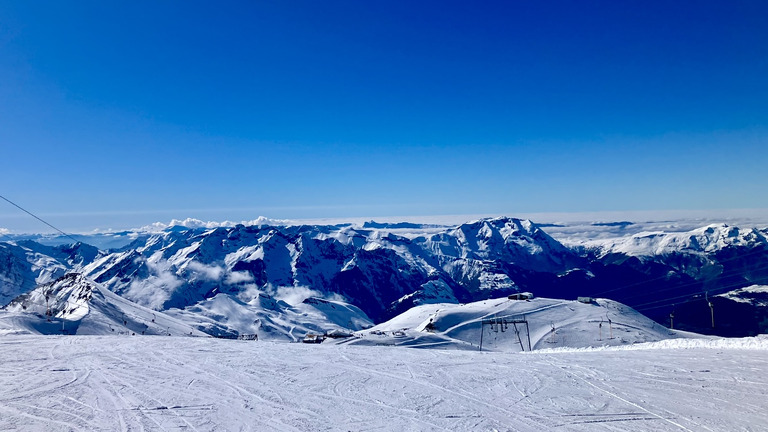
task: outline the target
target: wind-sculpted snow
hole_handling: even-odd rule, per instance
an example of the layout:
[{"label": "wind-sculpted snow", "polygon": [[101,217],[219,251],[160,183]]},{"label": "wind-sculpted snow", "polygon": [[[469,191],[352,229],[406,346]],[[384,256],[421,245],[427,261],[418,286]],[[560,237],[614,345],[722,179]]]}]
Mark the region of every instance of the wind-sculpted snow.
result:
[{"label": "wind-sculpted snow", "polygon": [[390,347],[366,347],[289,344],[197,338],[108,336],[74,337],[7,336],[0,339],[0,430],[61,431],[86,430],[121,431],[161,430],[226,431],[361,431],[365,430],[472,431],[688,431],[764,431],[768,406],[768,350],[733,347],[676,349],[649,346],[641,350],[516,354],[468,351],[406,350]]}]

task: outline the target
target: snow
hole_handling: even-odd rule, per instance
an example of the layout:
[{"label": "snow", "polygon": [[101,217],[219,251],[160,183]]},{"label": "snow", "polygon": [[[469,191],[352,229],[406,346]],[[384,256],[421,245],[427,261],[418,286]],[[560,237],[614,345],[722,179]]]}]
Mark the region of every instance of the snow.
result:
[{"label": "snow", "polygon": [[713,349],[717,350],[730,349],[763,351],[768,350],[768,338],[765,334],[756,337],[734,338],[704,337],[697,335],[693,335],[696,337],[688,338],[670,339],[659,341],[620,346],[607,346],[575,348],[545,348],[535,352],[540,353],[592,352],[601,351],[629,351],[656,349]]},{"label": "snow", "polygon": [[727,292],[716,296],[726,298],[733,301],[741,303],[761,305],[764,306],[768,306],[768,286],[762,285],[751,285],[751,286]]},{"label": "snow", "polygon": [[600,249],[605,253],[621,253],[632,256],[649,256],[664,255],[676,252],[698,253],[705,252],[709,253],[721,250],[730,246],[741,246],[748,247],[767,243],[766,234],[755,228],[742,229],[721,223],[697,228],[689,231],[679,232],[642,232],[631,235],[609,239],[586,241],[583,245]]},{"label": "snow", "polygon": [[323,333],[335,330],[358,330],[372,326],[370,319],[357,307],[347,303],[312,297],[289,299],[299,301],[294,305],[262,292],[258,292],[248,303],[227,294],[219,294],[184,309],[168,309],[167,314],[207,333],[219,335],[242,334],[256,334],[261,340],[272,339],[298,341],[308,333]]},{"label": "snow", "polygon": [[435,346],[445,349],[478,350],[481,339],[481,321],[490,319],[507,320],[524,320],[528,323],[508,324],[504,330],[486,325],[482,328],[483,350],[500,351],[529,351],[528,338],[533,349],[564,347],[577,348],[625,345],[679,338],[700,338],[700,335],[667,329],[621,303],[605,299],[597,299],[592,303],[587,304],[569,300],[538,298],[527,300],[510,300],[505,297],[464,304],[444,303],[416,306],[390,320],[358,333],[356,340],[340,342],[353,345],[381,345],[404,346],[417,348]]},{"label": "snow", "polygon": [[515,214],[516,217],[534,220],[550,235],[566,245],[576,246],[595,240],[609,240],[647,232],[683,233],[711,224],[726,224],[743,228],[764,228],[768,226],[768,209],[721,210],[649,211],[595,212],[573,213],[549,213]]},{"label": "snow", "polygon": [[[149,335],[186,335],[200,337],[208,336],[187,324],[163,313],[149,309],[129,301],[111,292],[99,284],[90,281],[78,274],[70,274],[52,283],[41,286],[11,303],[5,310],[0,312],[0,332],[11,334],[56,334],[101,335],[113,333],[139,335],[143,333]],[[48,304],[52,315],[49,320],[45,315]],[[49,301],[45,300],[47,294]]]},{"label": "snow", "polygon": [[80,430],[301,431],[418,430],[423,431],[466,430],[539,432],[549,430],[582,431],[765,431],[768,402],[768,348],[764,340],[753,349],[742,349],[738,343],[706,347],[670,348],[655,344],[632,350],[609,349],[600,351],[517,354],[469,351],[411,350],[393,347],[360,347],[345,345],[311,345],[195,338],[123,336],[2,336],[0,344],[0,429],[62,431]]},{"label": "snow", "polygon": [[[590,212],[513,213],[508,216],[536,221],[549,235],[568,245],[579,245],[591,240],[615,238],[638,233],[655,231],[674,232],[688,231],[712,223],[726,223],[739,226],[764,228],[768,226],[768,209],[711,209],[705,210]],[[105,230],[74,234],[80,240],[104,250],[123,247],[138,238],[175,229],[207,229],[221,227],[252,226],[347,225],[359,227],[372,226],[384,232],[394,232],[404,237],[413,238],[434,233],[474,220],[497,217],[501,214],[462,214],[450,215],[415,216],[411,215],[300,219],[277,219],[261,216],[252,220],[234,221],[204,221],[192,218],[174,219],[167,223],[157,222],[144,226],[121,231],[114,231],[115,227]],[[47,246],[71,243],[71,238],[62,236],[57,233],[41,234],[15,234],[4,228],[0,228],[0,234],[13,239],[31,239]]]},{"label": "snow", "polygon": [[[360,306],[377,323],[414,305],[439,302],[454,303],[525,290],[553,296],[592,295],[614,285],[609,292],[623,289],[620,277],[603,269],[598,252],[581,247],[570,250],[549,236],[550,225],[540,226],[529,221],[501,217],[452,226],[371,222],[362,227],[353,225],[285,227],[262,226],[266,219],[256,221],[258,228],[240,226],[228,229],[229,224],[211,224],[188,220],[158,233],[145,235],[124,251],[92,251],[93,262],[78,270],[126,299],[155,310],[171,310],[197,328],[216,327],[231,334],[239,331],[256,332],[266,320],[258,316],[259,291],[278,300],[307,295],[342,301]],[[722,277],[722,268],[713,253],[731,245],[739,245],[737,253],[768,242],[768,231],[732,227],[719,223],[690,231],[639,233],[612,240],[594,240],[592,244],[607,253],[621,252],[633,255],[653,255],[648,264],[660,263],[670,268],[669,278],[659,290],[672,290],[677,273],[699,279]],[[73,270],[70,256],[47,258],[37,251],[51,248],[38,245],[29,251],[19,248],[9,265],[0,272],[0,293],[7,301],[33,288],[33,284]],[[303,312],[292,311],[271,316],[267,325],[290,340],[300,336],[295,330],[315,328],[304,324]],[[660,224],[623,221],[590,224],[592,231],[629,233],[641,226],[661,228]],[[610,264],[636,278],[627,260],[610,256]],[[475,330],[464,329],[468,337],[444,334],[448,343],[475,344],[468,335]],[[584,340],[577,334],[575,340],[552,321],[536,332],[550,331],[549,325],[556,326],[567,343]],[[226,328],[220,311],[243,311],[243,317],[231,317],[232,327]],[[573,331],[594,334],[601,316],[589,317],[590,326]],[[645,340],[638,334],[617,340],[629,343]],[[760,268],[747,262],[743,275]],[[655,255],[679,252],[667,260]],[[655,269],[647,266],[650,280],[662,280],[651,275]],[[211,299],[222,294],[233,299]],[[302,301],[285,301],[294,307]],[[52,267],[51,275],[42,271]]]},{"label": "snow", "polygon": [[204,221],[193,218],[187,218],[182,220],[178,219],[172,219],[169,223],[157,222],[135,229],[135,231],[151,233],[157,233],[175,227],[180,227],[194,229],[207,229],[223,227],[233,227],[237,225],[251,226],[274,225],[289,225],[293,223],[291,220],[273,219],[262,216],[252,220],[235,222],[233,221],[224,221],[220,222],[214,221]]}]

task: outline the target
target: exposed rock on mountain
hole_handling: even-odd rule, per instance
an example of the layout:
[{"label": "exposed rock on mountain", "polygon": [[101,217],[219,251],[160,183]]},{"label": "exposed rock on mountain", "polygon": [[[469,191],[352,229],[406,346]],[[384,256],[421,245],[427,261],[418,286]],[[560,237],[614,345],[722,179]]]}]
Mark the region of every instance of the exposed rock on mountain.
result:
[{"label": "exposed rock on mountain", "polygon": [[[533,222],[510,218],[493,218],[450,227],[397,224],[269,226],[262,225],[203,228],[171,227],[159,232],[130,236],[136,240],[121,249],[103,252],[83,244],[53,247],[26,241],[0,244],[0,300],[7,301],[69,271],[77,271],[127,300],[156,311],[171,311],[178,316],[197,313],[204,317],[198,327],[216,333],[255,331],[254,321],[261,323],[278,318],[260,315],[262,310],[278,310],[277,317],[292,316],[308,296],[357,306],[367,321],[382,322],[417,305],[448,302],[465,303],[529,290],[542,297],[573,299],[580,295],[612,298],[635,308],[660,322],[668,322],[667,316],[674,306],[706,291],[714,295],[756,284],[768,284],[768,237],[765,231],[714,224],[687,232],[643,233],[568,247],[555,240]],[[238,309],[254,315],[251,324],[229,323],[219,311]],[[291,339],[290,326],[269,324],[277,332]]]}]

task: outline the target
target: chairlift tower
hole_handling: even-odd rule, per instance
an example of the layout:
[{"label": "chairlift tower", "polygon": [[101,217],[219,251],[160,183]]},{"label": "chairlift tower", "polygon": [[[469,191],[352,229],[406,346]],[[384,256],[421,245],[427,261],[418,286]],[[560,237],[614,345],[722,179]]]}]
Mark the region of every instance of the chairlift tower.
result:
[{"label": "chairlift tower", "polygon": [[525,351],[525,347],[520,336],[520,328],[516,325],[524,323],[527,336],[528,347],[528,351],[532,350],[531,346],[529,326],[526,318],[523,316],[521,317],[495,317],[481,320],[481,330],[479,350],[482,351],[483,337],[485,326],[490,326],[491,331],[498,333],[499,331],[504,332],[507,330],[510,324],[513,326],[517,339],[522,351]]},{"label": "chairlift tower", "polygon": [[714,330],[715,326],[714,311],[713,303],[708,298],[708,292],[705,292],[705,298],[707,302],[710,309],[711,315],[711,326]]},{"label": "chairlift tower", "polygon": [[609,326],[609,338],[610,340],[614,339],[612,333],[612,321],[606,314],[606,318],[608,322]]},{"label": "chairlift tower", "polygon": [[603,322],[601,318],[601,321],[599,323],[599,341],[602,341],[602,326]]},{"label": "chairlift tower", "polygon": [[51,318],[50,318],[52,314],[49,303],[49,297],[50,297],[48,292],[45,293],[46,307],[46,313],[45,313],[47,321],[50,322],[51,322]]}]

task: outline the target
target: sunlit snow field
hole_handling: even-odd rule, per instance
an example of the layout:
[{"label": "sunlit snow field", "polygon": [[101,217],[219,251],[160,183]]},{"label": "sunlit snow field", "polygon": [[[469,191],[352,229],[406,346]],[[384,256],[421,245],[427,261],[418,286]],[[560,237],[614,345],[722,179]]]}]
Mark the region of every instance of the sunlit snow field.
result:
[{"label": "sunlit snow field", "polygon": [[678,431],[759,431],[768,429],[768,342],[767,338],[674,340],[610,349],[580,350],[525,354],[339,345],[315,345],[154,336],[0,336],[0,430],[67,431],[71,430],[308,431],[432,430],[587,431],[659,430]]}]

